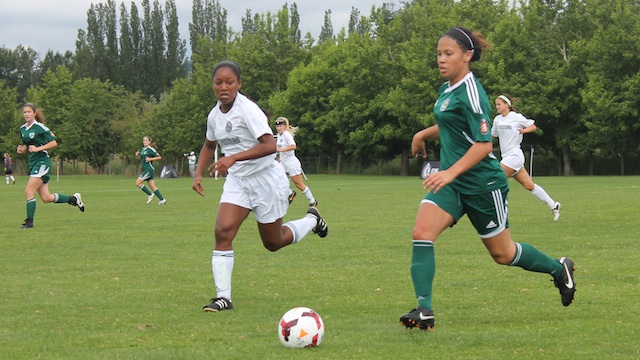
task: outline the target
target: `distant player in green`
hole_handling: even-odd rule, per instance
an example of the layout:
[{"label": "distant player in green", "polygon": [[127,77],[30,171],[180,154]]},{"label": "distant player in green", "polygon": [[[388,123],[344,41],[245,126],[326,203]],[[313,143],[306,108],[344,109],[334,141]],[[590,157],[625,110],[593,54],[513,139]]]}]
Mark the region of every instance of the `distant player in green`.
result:
[{"label": "distant player in green", "polygon": [[489,45],[479,33],[472,33],[464,28],[456,27],[449,30],[439,39],[437,49],[437,61],[441,75],[448,80],[439,90],[433,112],[437,123],[415,134],[411,145],[413,154],[426,156],[425,140],[439,138],[441,146],[441,170],[429,175],[422,184],[428,192],[420,205],[413,230],[411,273],[418,306],[399,318],[400,322],[408,328],[417,327],[424,330],[435,327],[435,319],[432,307],[432,288],[435,271],[434,243],[439,235],[446,229],[453,226],[466,214],[495,262],[502,265],[517,266],[529,271],[551,274],[560,292],[562,304],[567,307],[573,300],[575,289],[573,261],[565,257],[556,260],[543,253],[531,245],[513,242],[510,234],[507,212],[508,183],[499,162],[492,153],[493,149],[490,120],[491,106],[486,92],[469,68],[470,62],[479,60],[482,53]]},{"label": "distant player in green", "polygon": [[[161,206],[167,202],[162,195],[159,189],[156,187],[154,177],[155,169],[153,165],[153,161],[157,161],[161,159],[161,156],[151,144],[151,138],[148,136],[143,136],[143,148],[135,153],[136,157],[141,160],[142,172],[136,181],[136,186],[148,195],[147,204],[149,204],[156,195],[160,199],[158,203]],[[151,191],[144,185],[144,181],[146,181],[151,189]]]},{"label": "distant player in green", "polygon": [[58,193],[50,194],[48,187],[48,183],[50,179],[51,167],[51,160],[48,153],[49,150],[57,146],[56,136],[44,124],[45,119],[41,110],[37,109],[35,105],[31,103],[27,103],[22,108],[24,118],[26,122],[21,126],[20,131],[23,144],[17,147],[17,154],[29,153],[28,164],[30,175],[28,182],[25,189],[27,217],[22,225],[23,229],[33,228],[36,205],[35,193],[37,192],[44,203],[67,203],[71,205],[76,206],[83,212],[86,210],[79,193],[70,196]]}]

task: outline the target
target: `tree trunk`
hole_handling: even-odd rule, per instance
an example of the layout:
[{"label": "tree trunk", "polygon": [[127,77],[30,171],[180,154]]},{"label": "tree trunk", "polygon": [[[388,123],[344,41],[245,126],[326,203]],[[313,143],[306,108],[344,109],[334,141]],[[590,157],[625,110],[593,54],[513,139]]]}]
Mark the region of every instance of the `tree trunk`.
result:
[{"label": "tree trunk", "polygon": [[620,167],[621,171],[620,175],[624,176],[625,174],[625,161],[624,154],[620,153],[618,153],[618,155],[620,159]]},{"label": "tree trunk", "polygon": [[343,152],[340,148],[336,153],[336,174],[341,174],[343,158]]},{"label": "tree trunk", "polygon": [[594,156],[593,152],[589,152],[588,157],[588,167],[589,175],[592,176],[593,176],[594,172]]},{"label": "tree trunk", "polygon": [[408,176],[409,174],[409,161],[410,157],[409,150],[403,148],[401,162],[402,162],[401,169],[401,176]]},{"label": "tree trunk", "polygon": [[562,147],[562,151],[563,165],[564,171],[563,173],[565,176],[569,176],[573,174],[573,169],[571,163],[571,156],[570,149],[568,145],[564,145]]}]

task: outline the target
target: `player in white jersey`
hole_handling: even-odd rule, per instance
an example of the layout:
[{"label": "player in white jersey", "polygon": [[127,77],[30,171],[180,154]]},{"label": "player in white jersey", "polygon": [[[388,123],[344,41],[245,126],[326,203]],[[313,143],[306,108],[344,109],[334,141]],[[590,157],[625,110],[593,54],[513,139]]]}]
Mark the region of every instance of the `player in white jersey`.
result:
[{"label": "player in white jersey", "polygon": [[[239,92],[242,86],[240,67],[233,61],[226,60],[217,64],[213,71],[213,89],[218,100],[208,116],[205,142],[200,152],[199,160],[194,176],[193,189],[204,197],[203,173],[207,168],[212,176],[216,172],[226,176],[215,223],[215,247],[212,254],[212,269],[217,295],[202,309],[207,312],[214,312],[233,309],[231,298],[231,283],[234,258],[232,243],[243,221],[253,212],[264,247],[271,251],[276,251],[283,247],[300,241],[311,231],[324,238],[328,232],[328,226],[315,207],[310,207],[304,218],[282,223],[288,207],[289,183],[283,168],[275,159],[276,145],[267,117],[258,105]],[[221,147],[224,156],[210,165],[218,143]]]},{"label": "player in white jersey", "polygon": [[[290,126],[288,119],[284,117],[278,117],[275,122],[277,133],[278,131],[276,143],[279,159],[287,174],[291,179],[296,187],[302,191],[311,206],[317,206],[317,202],[308,186],[303,182],[302,175],[302,166],[295,154],[295,150],[297,146],[293,136],[298,128]],[[289,197],[289,204],[295,196],[295,191],[291,190]]]},{"label": "player in white jersey", "polygon": [[512,177],[539,199],[547,204],[552,211],[553,221],[557,221],[560,216],[560,212],[561,204],[552,199],[544,189],[533,181],[524,167],[525,160],[521,145],[523,138],[523,134],[534,132],[537,128],[534,121],[525,117],[514,109],[514,101],[508,94],[501,94],[495,101],[498,114],[494,119],[492,127],[492,136],[498,138],[501,152],[501,165],[507,177]]}]

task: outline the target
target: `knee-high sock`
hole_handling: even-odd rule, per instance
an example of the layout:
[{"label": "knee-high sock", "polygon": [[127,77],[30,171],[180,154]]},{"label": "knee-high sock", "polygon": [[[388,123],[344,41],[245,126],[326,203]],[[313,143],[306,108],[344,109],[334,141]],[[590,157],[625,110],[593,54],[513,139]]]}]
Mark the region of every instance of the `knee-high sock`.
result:
[{"label": "knee-high sock", "polygon": [[533,246],[525,243],[516,243],[516,255],[510,266],[517,266],[529,271],[545,273],[551,274],[553,276],[560,275],[564,269],[561,263],[557,260],[550,257]]},{"label": "knee-high sock", "polygon": [[307,198],[310,204],[314,204],[315,203],[315,199],[309,187],[307,186],[305,190],[302,192]]},{"label": "knee-high sock", "polygon": [[151,195],[152,194],[150,190],[143,184],[142,183],[139,187],[140,189],[148,195]]},{"label": "knee-high sock", "polygon": [[290,228],[293,234],[293,238],[292,243],[296,243],[302,240],[308,233],[312,231],[317,224],[317,218],[310,216],[306,216],[302,218],[288,222],[282,225]]},{"label": "knee-high sock", "polygon": [[36,207],[36,199],[34,198],[27,200],[26,204],[26,208],[27,218],[29,219],[33,219],[35,215]]},{"label": "knee-high sock", "polygon": [[427,240],[413,240],[413,246],[411,268],[411,273],[416,296],[418,301],[418,306],[423,308],[432,309],[432,286],[435,274],[435,257],[433,241]]},{"label": "knee-high sock", "polygon": [[224,251],[214,250],[212,254],[212,271],[216,288],[216,297],[223,297],[231,300],[231,283],[234,260],[234,250]]},{"label": "knee-high sock", "polygon": [[535,183],[534,188],[531,192],[531,193],[539,199],[544,202],[552,209],[555,207],[555,202],[542,187],[536,184]]}]

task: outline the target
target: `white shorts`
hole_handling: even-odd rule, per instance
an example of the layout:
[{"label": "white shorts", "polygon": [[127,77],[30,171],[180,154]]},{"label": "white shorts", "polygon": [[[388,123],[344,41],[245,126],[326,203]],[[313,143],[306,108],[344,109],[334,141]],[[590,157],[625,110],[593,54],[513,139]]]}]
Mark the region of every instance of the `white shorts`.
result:
[{"label": "white shorts", "polygon": [[516,149],[518,150],[513,150],[504,156],[502,158],[500,162],[510,168],[515,170],[514,175],[523,168],[525,162],[525,158],[523,153],[521,149]]},{"label": "white shorts", "polygon": [[302,169],[301,164],[298,158],[294,156],[292,156],[285,160],[281,161],[282,166],[284,167],[285,171],[288,176],[293,176],[302,174]]},{"label": "white shorts", "polygon": [[273,164],[253,175],[245,177],[236,177],[232,175],[227,176],[223,187],[223,191],[220,199],[220,203],[228,203],[252,210],[257,222],[264,224],[272,223],[285,216],[288,207],[289,181],[282,167],[278,162],[274,161]]}]

